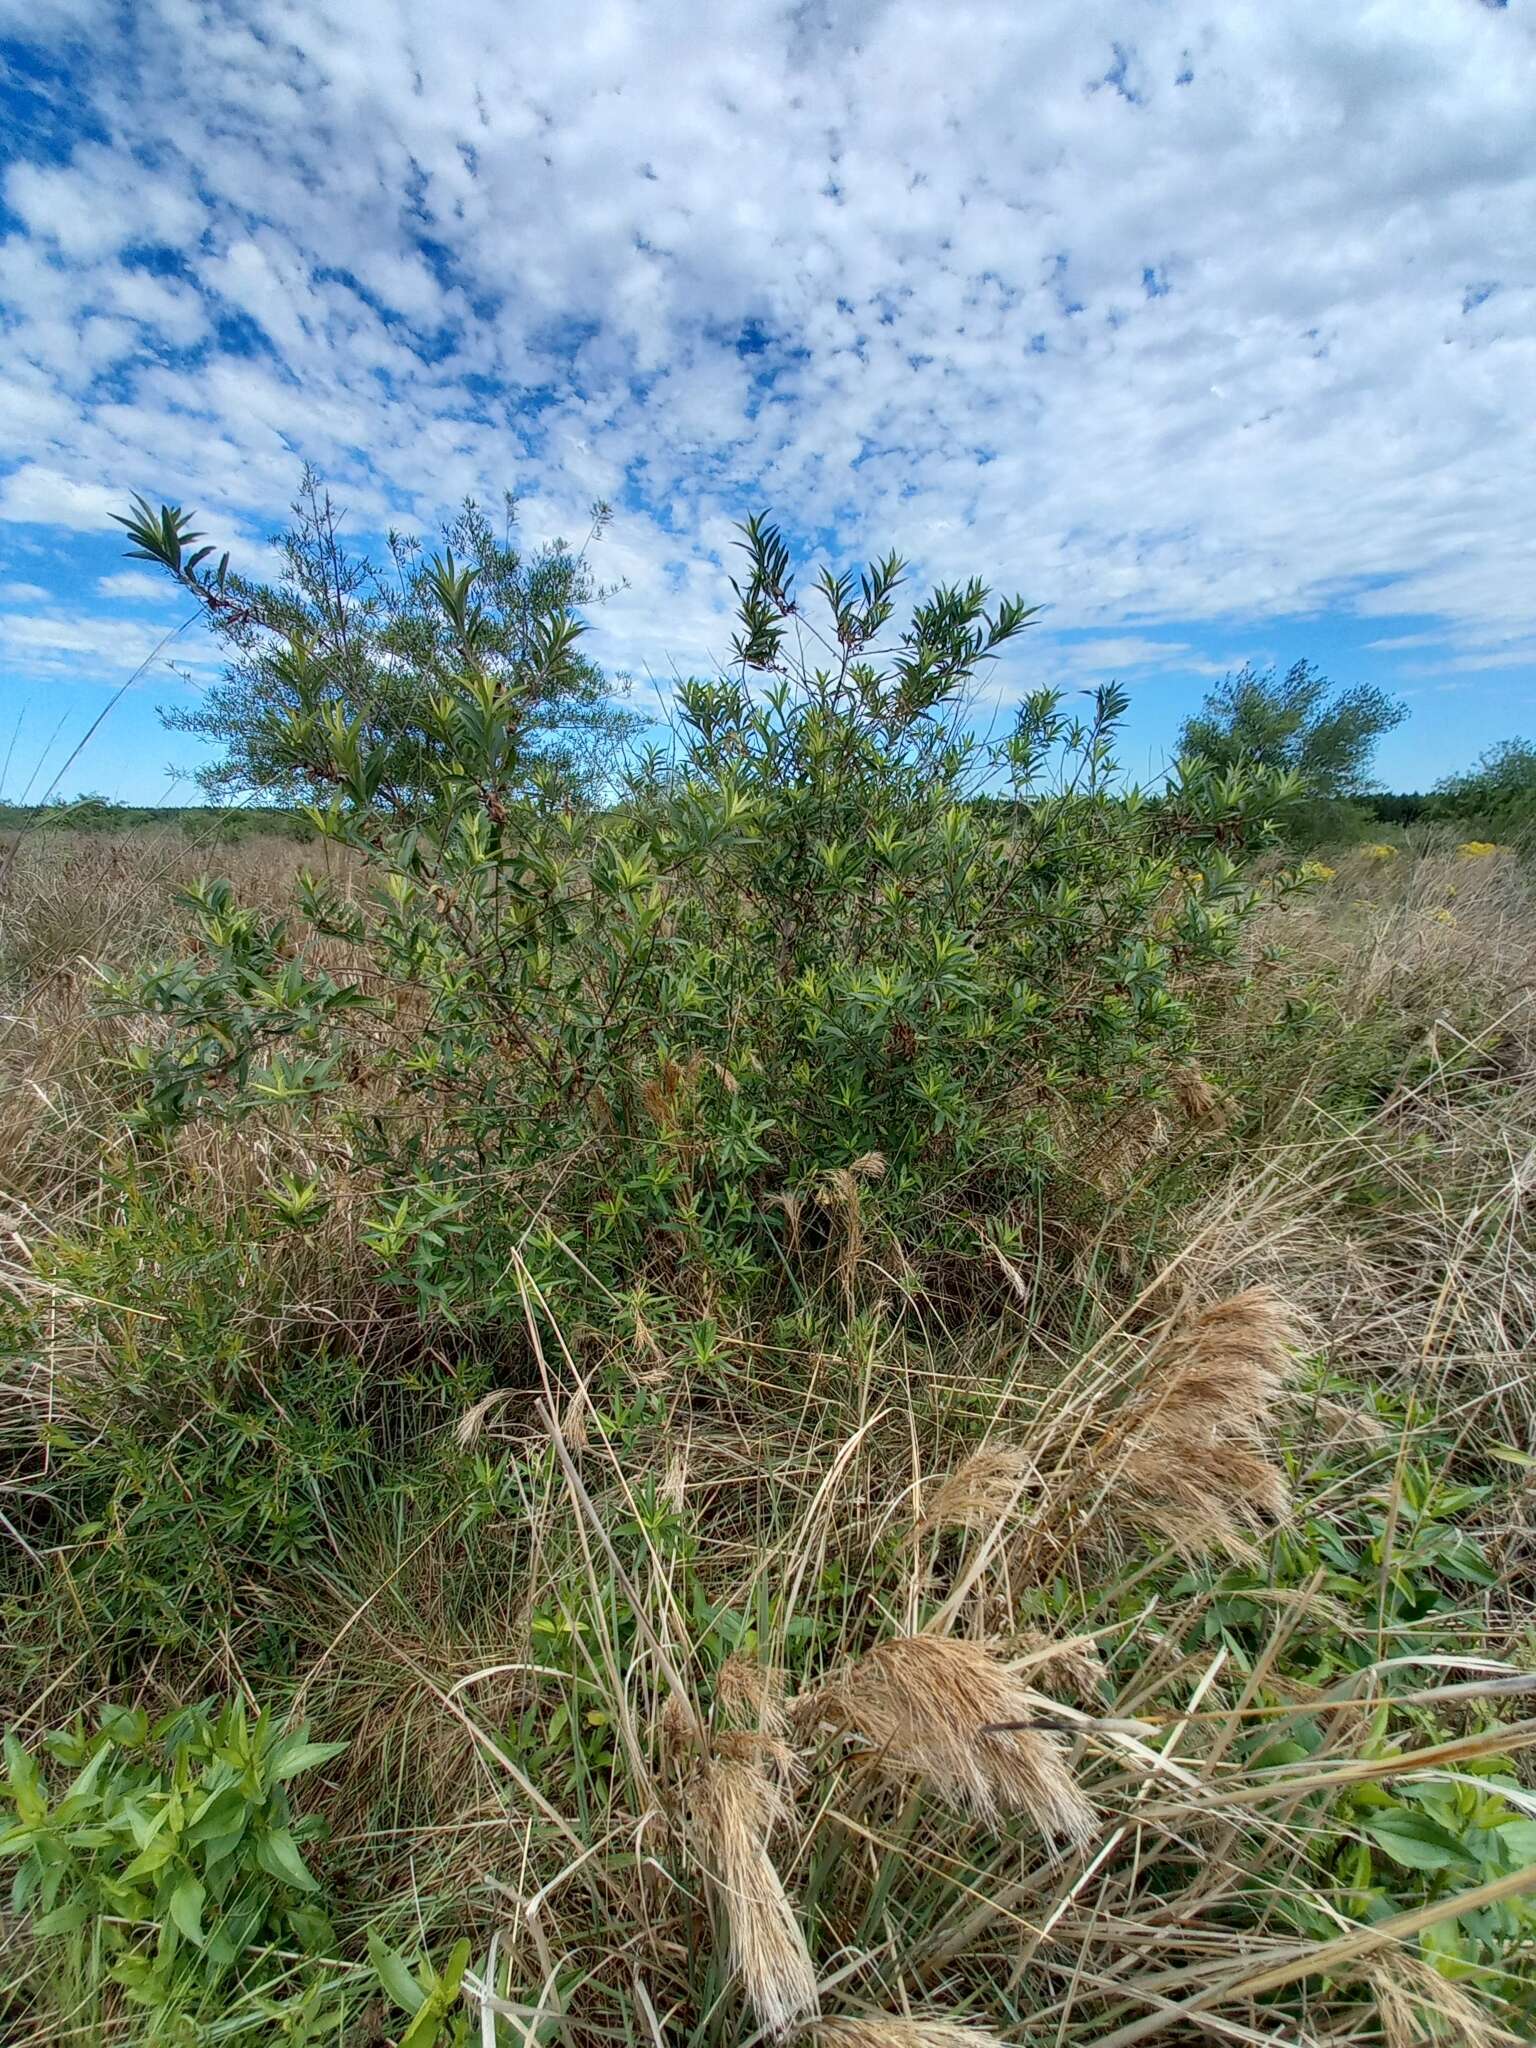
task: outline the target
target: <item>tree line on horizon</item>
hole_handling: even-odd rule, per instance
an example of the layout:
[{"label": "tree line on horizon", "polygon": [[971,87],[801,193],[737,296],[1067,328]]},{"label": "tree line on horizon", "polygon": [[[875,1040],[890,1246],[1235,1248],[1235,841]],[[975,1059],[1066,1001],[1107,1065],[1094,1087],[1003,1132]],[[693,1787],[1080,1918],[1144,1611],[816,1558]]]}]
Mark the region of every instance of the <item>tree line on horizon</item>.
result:
[{"label": "tree line on horizon", "polygon": [[[276,540],[282,566],[275,581],[263,582],[206,566],[213,552],[170,505],[155,513],[142,498],[124,519],[139,557],[168,568],[202,606],[228,657],[224,673],[192,706],[162,707],[164,725],[218,748],[217,758],[197,775],[209,802],[200,806],[132,806],[85,789],[67,803],[0,805],[0,829],[44,816],[78,829],[117,829],[164,820],[225,836],[242,828],[305,830],[301,816],[278,828],[271,814],[298,813],[325,797],[273,739],[301,697],[312,697],[317,684],[375,750],[388,738],[390,792],[397,797],[425,770],[424,707],[467,662],[519,692],[526,764],[593,794],[616,747],[640,740],[644,728],[582,646],[583,612],[608,594],[592,574],[587,552],[557,541],[529,554],[517,545],[515,501],[506,498],[500,528],[473,502],[443,526],[436,553],[397,531],[388,534],[385,572],[345,541],[335,506],[315,473],[306,468],[288,523]],[[1493,837],[1523,839],[1536,829],[1536,744],[1511,736],[1429,790],[1384,790],[1371,772],[1380,741],[1407,720],[1408,707],[1375,683],[1337,684],[1314,662],[1301,657],[1284,669],[1247,663],[1216,681],[1177,733],[1176,757],[1294,774],[1303,793],[1285,819],[1285,836],[1298,846],[1359,841],[1375,827],[1456,821]],[[609,512],[597,506],[590,539],[601,533]]]}]

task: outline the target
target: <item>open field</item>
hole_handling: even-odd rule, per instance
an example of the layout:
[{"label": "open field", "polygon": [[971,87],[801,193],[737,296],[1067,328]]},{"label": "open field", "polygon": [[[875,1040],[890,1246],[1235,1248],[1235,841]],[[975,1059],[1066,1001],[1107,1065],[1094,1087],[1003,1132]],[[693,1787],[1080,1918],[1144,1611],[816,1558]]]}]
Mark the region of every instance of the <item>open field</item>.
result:
[{"label": "open field", "polygon": [[[353,856],[261,838],[205,855],[182,834],[24,838],[0,898],[0,1157],[4,1163],[4,1693],[15,1813],[42,1828],[23,1748],[45,1768],[55,1930],[8,1921],[0,2009],[8,2042],[221,2040],[744,2044],[811,2026],[840,2048],[1139,2042],[1456,2043],[1528,2038],[1535,2027],[1536,1581],[1536,1007],[1536,891],[1513,857],[1436,847],[1351,855],[1257,915],[1227,994],[1201,1011],[1199,1057],[1166,1102],[1055,1133],[1064,1193],[1035,1239],[977,1244],[919,1287],[884,1222],[885,1160],[856,1159],[773,1225],[816,1244],[817,1278],[749,1322],[686,1256],[592,1314],[546,1301],[530,1218],[493,1313],[437,1313],[394,1258],[380,1178],[328,1112],[133,1128],[131,1052],[160,1026],[102,1001],[103,978],[185,948],[174,896],[212,861],[244,902],[277,913],[307,863],[352,901],[369,886]],[[116,1804],[56,1811],[103,1707],[160,1715],[213,1699],[343,1748],[241,1764],[250,1804],[230,1851],[263,1899],[246,1954],[209,1962],[216,1891],[198,1799],[246,1734],[189,1739],[169,1780],[141,1724],[115,1720]],[[435,1027],[400,991],[352,1027],[368,1116],[418,1115],[375,1078]],[[363,958],[344,934],[305,954],[344,983]],[[156,1882],[180,1827],[190,1890],[157,1904]],[[653,1116],[678,1118],[688,1076],[661,1069]],[[479,1202],[522,1199],[488,1174]]]}]

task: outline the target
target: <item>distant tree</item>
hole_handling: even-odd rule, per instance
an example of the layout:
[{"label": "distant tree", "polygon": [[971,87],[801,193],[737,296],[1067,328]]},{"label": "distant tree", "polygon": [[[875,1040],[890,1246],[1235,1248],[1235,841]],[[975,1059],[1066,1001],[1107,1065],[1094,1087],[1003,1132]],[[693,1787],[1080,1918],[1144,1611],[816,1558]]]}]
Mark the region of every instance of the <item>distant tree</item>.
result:
[{"label": "distant tree", "polygon": [[1368,813],[1355,801],[1371,788],[1370,767],[1379,739],[1404,721],[1408,708],[1373,684],[1338,687],[1312,663],[1299,659],[1282,676],[1273,665],[1260,671],[1250,663],[1224,677],[1207,695],[1200,711],[1187,720],[1178,739],[1181,757],[1199,757],[1225,769],[1244,764],[1296,774],[1307,799],[1291,811],[1287,834],[1298,843],[1358,837]]},{"label": "distant tree", "polygon": [[1370,789],[1370,766],[1378,741],[1407,717],[1407,708],[1373,684],[1337,688],[1314,664],[1299,659],[1281,676],[1273,666],[1261,671],[1250,664],[1227,676],[1208,694],[1199,713],[1187,720],[1180,736],[1180,754],[1197,755],[1224,767],[1243,761],[1297,774],[1310,795],[1321,798],[1350,798]]},{"label": "distant tree", "polygon": [[1504,740],[1484,752],[1472,768],[1444,779],[1438,786],[1436,804],[1442,815],[1474,825],[1479,836],[1516,841],[1536,840],[1536,745],[1519,737]]},{"label": "distant tree", "polygon": [[[306,468],[288,526],[275,539],[281,565],[274,581],[261,582],[230,573],[227,554],[215,569],[179,507],[136,505],[122,521],[135,545],[131,555],[164,565],[198,601],[229,655],[224,674],[189,707],[161,708],[166,726],[216,744],[220,754],[198,779],[221,802],[239,794],[284,803],[328,802],[334,792],[319,785],[293,744],[291,714],[302,705],[308,715],[354,726],[376,765],[382,797],[398,802],[436,777],[431,701],[470,672],[491,678],[518,723],[523,768],[578,785],[595,779],[608,749],[637,723],[616,704],[608,681],[581,647],[582,609],[601,597],[584,552],[557,542],[525,556],[514,543],[514,502],[507,498],[501,531],[473,501],[442,528],[438,551],[391,532],[383,569],[342,538],[339,514],[319,479]],[[608,517],[601,506],[594,511],[594,536]]]},{"label": "distant tree", "polygon": [[1431,796],[1417,792],[1380,792],[1370,794],[1363,808],[1376,822],[1406,826],[1434,817],[1436,813],[1436,800]]}]

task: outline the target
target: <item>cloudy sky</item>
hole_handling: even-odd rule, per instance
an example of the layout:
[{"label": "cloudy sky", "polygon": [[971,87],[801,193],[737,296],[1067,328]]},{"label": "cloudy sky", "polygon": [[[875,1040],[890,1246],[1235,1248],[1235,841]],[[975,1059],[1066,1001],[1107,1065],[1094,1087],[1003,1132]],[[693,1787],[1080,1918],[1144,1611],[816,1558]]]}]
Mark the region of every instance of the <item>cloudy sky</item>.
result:
[{"label": "cloudy sky", "polygon": [[[1243,659],[1318,658],[1338,679],[1388,682],[1414,712],[1380,760],[1389,781],[1421,786],[1509,731],[1536,732],[1536,24],[1529,0],[1246,0],[804,0],[570,0],[560,9],[489,0],[0,0],[4,169],[0,176],[0,752],[12,748],[6,795],[50,774],[117,684],[180,616],[107,533],[130,490],[182,500],[253,569],[307,458],[327,474],[358,532],[431,519],[462,495],[518,491],[529,536],[582,533],[593,498],[616,510],[597,568],[626,586],[599,618],[602,658],[635,674],[641,704],[726,648],[723,588],[734,519],[767,504],[804,545],[845,560],[894,543],[931,576],[980,572],[1050,609],[994,691],[1118,676],[1133,688],[1132,765],[1155,766],[1208,677]],[[188,746],[158,731],[153,705],[195,689],[212,656],[193,630],[111,716],[66,784],[154,798]]]}]

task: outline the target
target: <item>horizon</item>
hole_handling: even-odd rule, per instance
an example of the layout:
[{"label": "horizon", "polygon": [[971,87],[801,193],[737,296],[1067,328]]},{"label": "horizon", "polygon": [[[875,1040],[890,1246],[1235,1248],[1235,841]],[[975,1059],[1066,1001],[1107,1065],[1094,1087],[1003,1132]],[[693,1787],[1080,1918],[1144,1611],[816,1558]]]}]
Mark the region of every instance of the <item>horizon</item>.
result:
[{"label": "horizon", "polygon": [[[989,689],[999,713],[1031,687],[1123,681],[1133,698],[1121,757],[1132,776],[1155,775],[1209,684],[1230,668],[1311,659],[1338,683],[1377,682],[1411,711],[1375,756],[1380,787],[1426,790],[1501,739],[1536,730],[1536,585],[1527,526],[1536,491],[1536,293],[1525,229],[1536,197],[1536,32],[1528,14],[1479,0],[1369,10],[1347,22],[1121,6],[1108,27],[1068,6],[848,5],[806,9],[584,6],[537,48],[484,0],[382,6],[362,64],[339,5],[230,4],[208,18],[213,57],[185,0],[151,0],[129,17],[97,0],[60,0],[42,20],[0,0],[8,132],[0,184],[8,348],[0,485],[0,718],[10,765],[0,799],[41,787],[180,611],[109,524],[134,491],[181,502],[256,575],[307,459],[325,476],[364,542],[392,523],[424,530],[466,495],[519,494],[525,541],[582,533],[594,498],[614,507],[595,568],[624,587],[593,616],[592,652],[654,714],[676,674],[709,670],[727,646],[732,522],[767,504],[803,557],[844,567],[892,545],[912,560],[912,584],[973,574],[1046,609]],[[195,743],[162,730],[154,710],[210,676],[217,652],[197,625],[116,706],[66,780],[123,802],[170,801],[166,761],[197,765]]]}]

